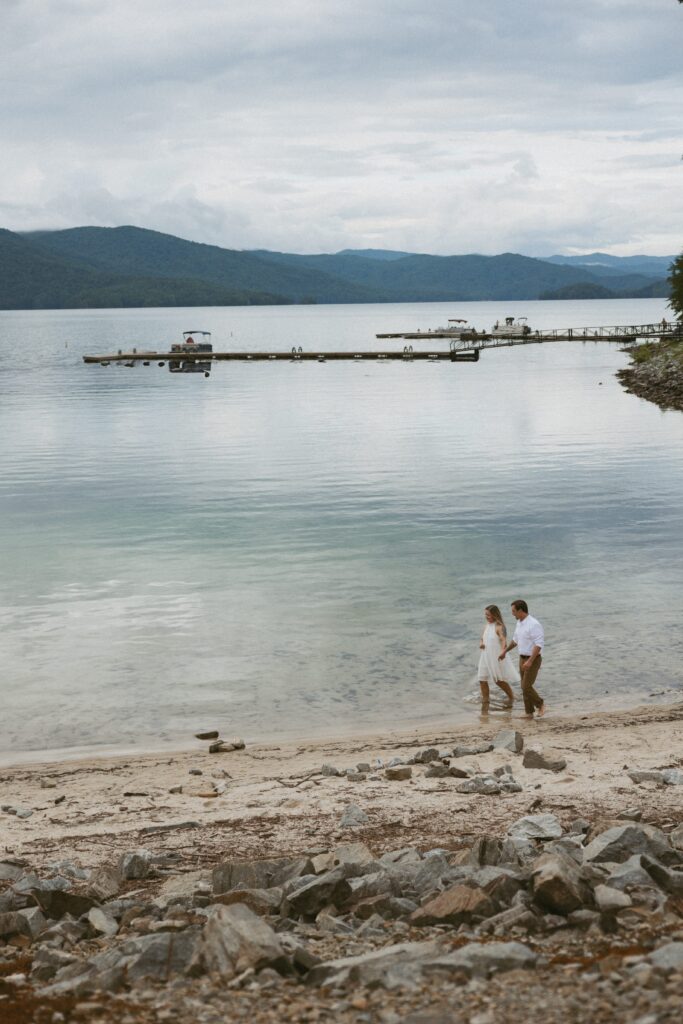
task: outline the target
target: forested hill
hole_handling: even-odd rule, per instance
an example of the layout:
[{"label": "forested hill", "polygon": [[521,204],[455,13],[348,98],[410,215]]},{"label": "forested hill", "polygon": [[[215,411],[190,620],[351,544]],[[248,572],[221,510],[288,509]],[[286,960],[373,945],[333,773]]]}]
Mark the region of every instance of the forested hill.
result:
[{"label": "forested hill", "polygon": [[596,295],[667,294],[659,265],[642,274],[630,263],[621,275],[619,260],[610,264],[609,272],[561,262],[561,257],[544,260],[509,253],[497,256],[437,256],[380,250],[348,250],[335,254],[303,255],[265,251],[241,251],[206,245],[133,226],[113,228],[86,227],[57,231],[17,234],[0,229],[0,308],[68,308],[125,306],[234,305],[295,302],[340,303],[415,301],[530,300],[542,297]]}]

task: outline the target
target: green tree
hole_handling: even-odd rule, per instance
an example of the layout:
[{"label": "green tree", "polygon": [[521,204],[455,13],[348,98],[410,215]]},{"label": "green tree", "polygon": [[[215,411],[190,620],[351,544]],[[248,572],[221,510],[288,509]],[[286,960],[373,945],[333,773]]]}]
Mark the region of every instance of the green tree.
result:
[{"label": "green tree", "polygon": [[[683,253],[672,264],[669,280],[671,287],[671,292],[670,305],[677,317],[679,321],[683,321]],[[683,0],[678,1],[683,3]]]}]

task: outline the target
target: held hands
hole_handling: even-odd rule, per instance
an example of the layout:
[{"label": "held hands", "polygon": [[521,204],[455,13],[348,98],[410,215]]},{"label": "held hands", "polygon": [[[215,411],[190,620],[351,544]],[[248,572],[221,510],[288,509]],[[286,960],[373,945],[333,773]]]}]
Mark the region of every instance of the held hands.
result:
[{"label": "held hands", "polygon": [[505,659],[507,653],[507,649],[503,649],[503,650],[499,656],[498,655],[498,660],[501,661]]},{"label": "held hands", "polygon": [[484,650],[485,648],[485,646],[483,642],[481,642],[479,646],[480,649]]}]

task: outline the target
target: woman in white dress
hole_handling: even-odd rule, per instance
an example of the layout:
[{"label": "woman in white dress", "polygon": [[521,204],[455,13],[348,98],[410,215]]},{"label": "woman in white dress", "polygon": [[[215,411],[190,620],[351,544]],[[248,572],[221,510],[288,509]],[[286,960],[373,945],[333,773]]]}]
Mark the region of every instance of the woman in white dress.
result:
[{"label": "woman in white dress", "polygon": [[499,607],[490,605],[485,608],[486,623],[479,646],[481,651],[478,672],[483,705],[488,706],[490,699],[490,683],[494,682],[507,696],[507,706],[511,706],[514,698],[511,683],[520,683],[520,677],[508,653],[502,661],[498,658],[506,650],[507,634]]}]

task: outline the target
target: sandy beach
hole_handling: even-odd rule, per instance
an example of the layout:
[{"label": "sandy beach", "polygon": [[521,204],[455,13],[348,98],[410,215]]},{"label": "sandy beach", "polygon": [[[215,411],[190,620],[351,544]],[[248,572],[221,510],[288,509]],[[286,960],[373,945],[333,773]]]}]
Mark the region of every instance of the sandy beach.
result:
[{"label": "sandy beach", "polygon": [[[196,749],[173,754],[135,755],[53,763],[38,763],[0,769],[2,804],[33,811],[28,819],[5,813],[0,818],[1,849],[36,862],[49,856],[74,857],[88,867],[131,846],[146,827],[196,821],[199,831],[164,831],[145,837],[146,845],[185,848],[189,862],[209,864],[225,854],[270,856],[330,841],[339,835],[338,818],[351,801],[365,809],[370,819],[362,837],[381,848],[405,843],[450,845],[483,832],[498,832],[533,805],[556,812],[563,821],[579,816],[611,818],[634,803],[642,807],[648,821],[659,825],[681,819],[682,789],[634,786],[625,770],[683,767],[683,704],[558,717],[529,722],[492,715],[488,722],[435,731],[394,732],[381,736],[256,746],[221,754],[208,754],[208,743],[196,741]],[[526,743],[555,748],[567,761],[567,768],[558,774],[513,766],[523,791],[501,801],[457,794],[449,783],[416,775],[407,783],[390,783],[382,777],[353,783],[341,776],[322,777],[319,770],[326,763],[340,770],[411,755],[425,747],[443,748],[488,741],[510,725],[523,733]],[[488,772],[512,760],[509,752],[496,750],[461,760],[477,772]]]},{"label": "sandy beach", "polygon": [[[164,916],[169,899],[185,900],[185,923],[138,917],[127,925],[132,932],[196,927],[196,900],[236,901],[205,895],[218,865],[326,856],[352,842],[372,859],[411,849],[413,857],[444,858],[452,865],[470,863],[483,838],[500,844],[515,822],[527,815],[549,815],[558,820],[571,848],[578,827],[580,843],[633,822],[667,838],[683,820],[683,785],[663,784],[657,773],[683,769],[683,704],[672,705],[526,721],[495,716],[468,726],[344,739],[249,746],[241,750],[211,754],[205,741],[188,751],[18,765],[1,769],[0,860],[10,881],[0,881],[8,894],[12,874],[52,875],[82,869],[83,879],[141,849],[162,867],[145,877],[119,885],[117,906],[143,899]],[[118,982],[115,997],[62,983],[41,989],[31,972],[31,942],[23,935],[0,937],[0,1003],[12,1024],[35,1020],[154,1021],[187,1019],[193,1005],[196,1021],[217,1021],[227,999],[235,1019],[376,1021],[380,1024],[439,1024],[450,1020],[513,1021],[522,1004],[552,1020],[641,1020],[655,999],[663,1022],[683,990],[683,973],[662,975],[661,984],[620,1002],[600,1003],[608,963],[616,988],[661,942],[683,948],[683,901],[670,896],[656,909],[650,896],[648,916],[619,920],[590,908],[585,921],[549,914],[530,939],[538,969],[495,973],[483,991],[476,977],[404,986],[386,981],[309,987],[269,970],[243,972],[225,989],[208,975],[199,981],[181,977],[130,989]],[[487,921],[453,930],[447,923],[415,929],[415,910],[404,920],[374,918],[356,935],[331,904],[307,924],[288,922],[316,951],[314,974],[328,966],[318,960],[378,951],[409,938],[423,952],[425,935],[455,951],[466,938],[481,937]],[[519,730],[524,751],[540,751],[556,770],[524,766],[525,753],[488,747],[502,729]],[[459,792],[461,779],[504,778],[507,774],[516,785],[492,794]],[[590,970],[584,985],[586,1002],[570,1013],[577,971]],[[89,955],[110,947],[90,931],[84,942]],[[391,780],[385,768],[395,758],[409,778]],[[351,829],[342,817],[352,804],[360,819]],[[558,986],[557,1005],[550,1012],[547,986]],[[437,750],[420,763],[414,757],[430,748]],[[654,774],[633,781],[634,770]],[[266,919],[279,931],[277,914]],[[624,929],[624,940],[609,934]],[[461,778],[447,773],[456,765]]]}]

